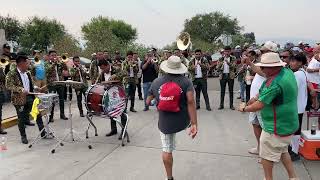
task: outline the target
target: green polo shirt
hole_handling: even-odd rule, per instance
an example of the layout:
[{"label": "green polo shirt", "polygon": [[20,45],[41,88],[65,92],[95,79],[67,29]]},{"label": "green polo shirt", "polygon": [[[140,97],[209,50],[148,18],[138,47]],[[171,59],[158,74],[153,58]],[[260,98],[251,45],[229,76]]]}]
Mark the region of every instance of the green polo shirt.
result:
[{"label": "green polo shirt", "polygon": [[264,125],[263,130],[269,133],[275,134],[281,136],[286,136],[295,133],[298,128],[299,124],[298,120],[297,101],[297,95],[298,90],[296,81],[293,72],[287,68],[283,68],[280,72],[271,83],[268,87],[265,81],[260,89],[259,97],[259,101],[263,103],[264,107],[261,111],[262,120]]}]

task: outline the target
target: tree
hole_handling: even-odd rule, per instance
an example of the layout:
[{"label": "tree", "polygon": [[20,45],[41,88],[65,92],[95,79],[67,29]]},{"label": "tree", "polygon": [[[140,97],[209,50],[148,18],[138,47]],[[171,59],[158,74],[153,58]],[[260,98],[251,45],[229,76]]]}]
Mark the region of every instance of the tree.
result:
[{"label": "tree", "polygon": [[126,46],[136,39],[137,35],[136,29],[133,29],[131,25],[124,23],[126,22],[110,19],[106,17],[98,16],[99,17],[92,18],[91,21],[83,25],[81,29],[85,40],[86,40],[86,51],[96,52],[98,50],[103,50],[105,49],[113,52],[120,49],[126,48]]},{"label": "tree", "polygon": [[54,41],[53,44],[54,49],[59,53],[68,53],[69,56],[80,55],[81,51],[81,49],[78,40],[77,40],[72,36],[70,34],[66,34],[61,38]]},{"label": "tree", "polygon": [[255,36],[254,32],[250,32],[252,33],[244,33],[243,35],[249,42],[247,43],[252,43],[256,42]]},{"label": "tree", "polygon": [[30,50],[34,49],[43,50],[47,50],[47,48],[52,46],[54,42],[64,37],[66,33],[65,27],[61,23],[54,19],[40,18],[38,17],[34,17],[30,19],[24,24],[24,31],[21,36],[20,40],[21,46],[25,49]]},{"label": "tree", "polygon": [[4,29],[6,34],[6,37],[7,41],[11,41],[18,42],[18,40],[23,30],[23,28],[19,20],[18,20],[14,17],[8,15],[6,16],[0,16],[0,29]]},{"label": "tree", "polygon": [[191,36],[192,38],[201,40],[205,42],[211,43],[215,43],[215,42],[222,34],[229,35],[234,35],[239,33],[242,29],[242,27],[238,25],[240,24],[236,18],[232,19],[229,15],[226,15],[220,12],[211,12],[213,13],[204,14],[200,14],[195,16],[190,19],[187,19],[184,24],[184,31],[188,32]]},{"label": "tree", "polygon": [[255,36],[253,32],[249,33],[248,33],[233,35],[232,38],[232,42],[231,46],[234,47],[238,45],[242,46],[246,43],[247,43],[251,44],[255,42]]},{"label": "tree", "polygon": [[110,22],[110,27],[112,32],[123,44],[127,44],[130,42],[134,41],[137,37],[137,33],[136,29],[135,29],[129,24],[128,24],[121,20],[115,20],[111,19]]}]

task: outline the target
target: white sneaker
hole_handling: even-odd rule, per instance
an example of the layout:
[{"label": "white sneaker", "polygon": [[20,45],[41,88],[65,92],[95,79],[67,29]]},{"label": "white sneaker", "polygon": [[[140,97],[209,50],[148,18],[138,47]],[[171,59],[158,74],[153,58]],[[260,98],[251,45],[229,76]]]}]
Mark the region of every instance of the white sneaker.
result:
[{"label": "white sneaker", "polygon": [[248,150],[248,153],[256,155],[259,155],[259,152],[257,148],[255,147],[256,148],[252,148]]}]

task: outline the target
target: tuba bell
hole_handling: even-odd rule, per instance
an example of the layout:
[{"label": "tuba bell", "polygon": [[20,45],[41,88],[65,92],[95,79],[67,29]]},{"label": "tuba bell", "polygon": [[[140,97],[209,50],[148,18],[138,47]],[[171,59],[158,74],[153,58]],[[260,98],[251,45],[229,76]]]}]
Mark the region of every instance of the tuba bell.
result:
[{"label": "tuba bell", "polygon": [[6,56],[1,56],[0,59],[0,66],[1,68],[5,68],[10,62],[10,59]]},{"label": "tuba bell", "polygon": [[177,44],[178,49],[183,51],[184,50],[189,49],[187,48],[191,48],[192,45],[191,40],[190,34],[186,32],[182,32],[178,37],[176,42]]},{"label": "tuba bell", "polygon": [[40,55],[39,57],[38,55],[34,57],[34,64],[40,64],[41,63],[40,60]]},{"label": "tuba bell", "polygon": [[68,54],[69,53],[65,53],[61,55],[61,59],[63,63],[64,61],[64,63],[68,62],[69,59]]}]

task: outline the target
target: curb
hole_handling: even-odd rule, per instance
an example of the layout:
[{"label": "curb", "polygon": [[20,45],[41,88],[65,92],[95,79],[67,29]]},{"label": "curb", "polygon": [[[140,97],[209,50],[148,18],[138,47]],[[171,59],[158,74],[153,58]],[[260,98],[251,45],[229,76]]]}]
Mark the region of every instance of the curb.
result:
[{"label": "curb", "polygon": [[2,120],[2,124],[1,122],[3,128],[6,129],[11,127],[17,125],[17,116],[13,116],[15,117],[12,117]]}]

